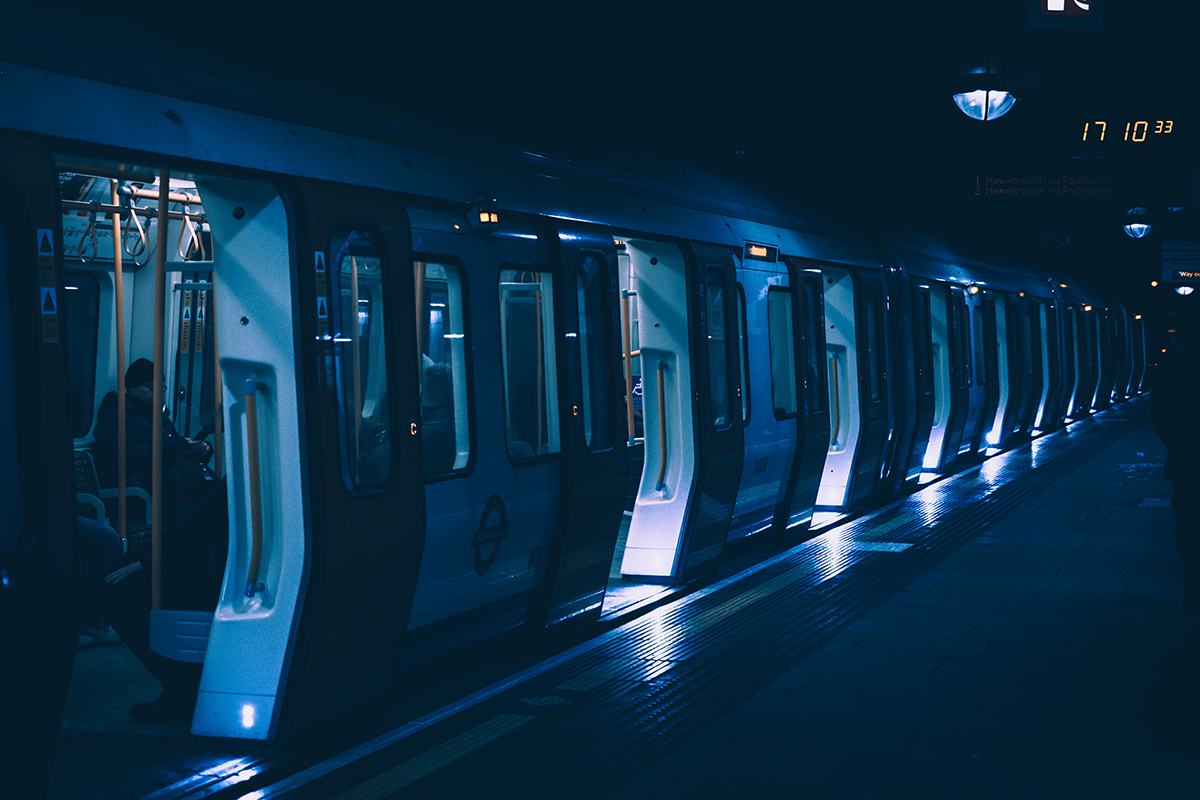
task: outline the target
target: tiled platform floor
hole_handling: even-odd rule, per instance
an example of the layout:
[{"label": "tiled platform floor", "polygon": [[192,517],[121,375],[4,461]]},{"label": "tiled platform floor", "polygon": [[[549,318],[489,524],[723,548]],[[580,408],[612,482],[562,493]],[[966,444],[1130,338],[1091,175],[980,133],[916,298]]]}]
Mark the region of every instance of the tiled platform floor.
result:
[{"label": "tiled platform floor", "polygon": [[615,798],[805,797],[858,798],[1200,798],[1200,617],[1183,616],[1170,511],[1144,499],[1170,497],[1170,485],[1161,479],[1164,448],[1147,421],[1106,449],[1102,456],[1059,480],[1013,512],[982,529],[972,541],[835,637],[823,647],[611,795]]}]

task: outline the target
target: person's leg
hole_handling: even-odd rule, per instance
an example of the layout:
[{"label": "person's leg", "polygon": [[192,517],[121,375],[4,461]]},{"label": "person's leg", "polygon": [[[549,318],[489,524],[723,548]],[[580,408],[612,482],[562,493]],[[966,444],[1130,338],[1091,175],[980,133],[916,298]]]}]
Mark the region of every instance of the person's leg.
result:
[{"label": "person's leg", "polygon": [[164,695],[152,703],[135,705],[130,711],[132,717],[140,721],[186,721],[190,718],[198,690],[202,668],[202,664],[181,662],[166,658],[150,650],[149,574],[143,569],[114,584],[106,584],[99,594],[100,609],[105,618],[117,631],[133,653],[162,686]]},{"label": "person's leg", "polygon": [[85,647],[98,642],[97,636],[105,632],[105,624],[97,610],[94,599],[108,566],[123,548],[119,533],[108,525],[80,515],[77,519],[77,528],[80,551],[80,579],[83,589],[83,595],[80,602],[80,628],[87,632],[88,640]]}]

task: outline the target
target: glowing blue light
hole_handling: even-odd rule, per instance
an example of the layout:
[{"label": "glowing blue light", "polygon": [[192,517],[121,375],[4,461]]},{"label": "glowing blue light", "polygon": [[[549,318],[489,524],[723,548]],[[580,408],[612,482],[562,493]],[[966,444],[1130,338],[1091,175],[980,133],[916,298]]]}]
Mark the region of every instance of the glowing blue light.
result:
[{"label": "glowing blue light", "polygon": [[[1125,233],[1132,238],[1139,239],[1145,237],[1152,229],[1152,225],[1145,222],[1131,221],[1123,226]],[[1135,207],[1126,212],[1126,216],[1133,218],[1146,216],[1149,213],[1145,207]]]},{"label": "glowing blue light", "polygon": [[244,728],[249,729],[254,727],[256,719],[256,710],[254,706],[250,704],[244,704],[241,709],[241,723]]},{"label": "glowing blue light", "polygon": [[973,119],[984,121],[994,120],[1004,115],[1011,109],[1015,102],[1015,98],[1008,91],[979,89],[972,91],[954,94],[954,100],[959,109],[965,114]]},{"label": "glowing blue light", "polygon": [[1184,285],[1177,287],[1175,291],[1181,296],[1185,296],[1189,295],[1194,291],[1193,287]]}]

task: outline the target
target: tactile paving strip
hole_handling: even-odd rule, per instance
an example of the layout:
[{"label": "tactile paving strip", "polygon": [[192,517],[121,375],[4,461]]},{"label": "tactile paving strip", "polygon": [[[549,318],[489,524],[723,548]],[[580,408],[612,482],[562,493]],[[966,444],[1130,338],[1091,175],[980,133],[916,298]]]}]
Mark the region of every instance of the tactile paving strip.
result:
[{"label": "tactile paving strip", "polygon": [[503,797],[551,796],[569,790],[570,797],[604,797],[663,757],[685,734],[698,730],[800,662],[822,644],[953,553],[987,526],[1086,462],[1146,419],[1144,404],[1135,401],[985,462],[979,469],[934,484],[876,515],[861,518],[792,549],[743,577],[663,607],[608,634],[587,651],[441,722],[332,771],[314,770],[247,796],[268,798]]}]

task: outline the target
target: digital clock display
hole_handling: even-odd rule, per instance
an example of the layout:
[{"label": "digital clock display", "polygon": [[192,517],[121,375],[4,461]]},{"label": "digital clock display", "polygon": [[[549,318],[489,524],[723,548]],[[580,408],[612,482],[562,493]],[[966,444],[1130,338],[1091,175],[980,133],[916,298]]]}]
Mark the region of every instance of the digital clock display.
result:
[{"label": "digital clock display", "polygon": [[1177,129],[1175,120],[1153,119],[1143,120],[1094,120],[1083,123],[1082,141],[1090,143],[1119,142],[1142,143],[1175,133]]}]

